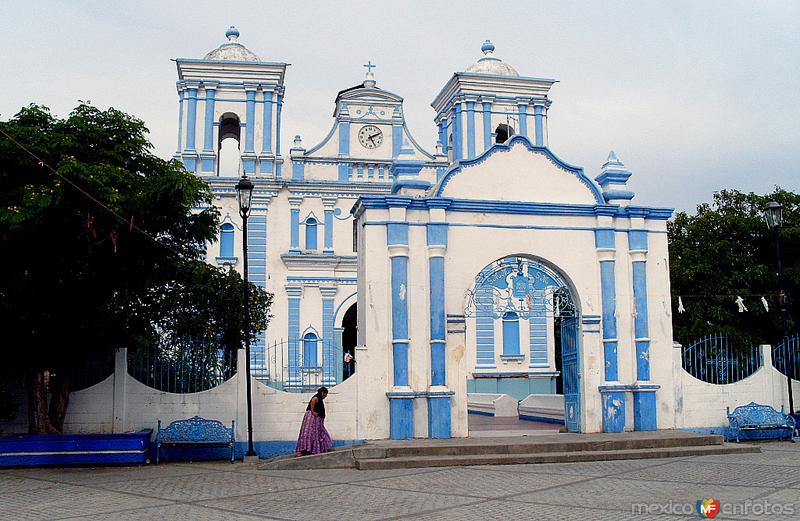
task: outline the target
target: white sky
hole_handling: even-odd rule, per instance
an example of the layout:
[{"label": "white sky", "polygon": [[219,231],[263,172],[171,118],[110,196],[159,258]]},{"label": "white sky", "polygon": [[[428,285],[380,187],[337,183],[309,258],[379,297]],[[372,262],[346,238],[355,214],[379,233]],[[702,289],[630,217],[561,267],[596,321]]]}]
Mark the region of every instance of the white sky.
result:
[{"label": "white sky", "polygon": [[336,91],[362,82],[366,60],[376,63],[377,86],[404,96],[407,122],[416,140],[431,151],[436,138],[430,102],[454,71],[463,70],[480,57],[480,44],[489,37],[496,46],[496,55],[525,75],[559,79],[551,91],[553,104],[549,114],[550,148],[566,162],[582,166],[592,178],[612,148],[634,173],[630,185],[637,193],[634,203],[692,209],[721,187],[766,193],[776,185],[800,192],[800,2],[754,1],[509,2],[433,1],[178,2],[140,0],[132,1],[13,2],[6,5],[0,18],[0,93],[0,119],[6,120],[31,101],[44,104],[63,116],[81,99],[104,108],[111,105],[144,119],[160,157],[172,155],[177,143],[177,107],[175,57],[199,58],[225,41],[224,30],[234,24],[241,32],[240,42],[267,61],[288,61],[283,126],[283,153],[287,156],[292,136],[299,133],[308,148],[328,134]]}]

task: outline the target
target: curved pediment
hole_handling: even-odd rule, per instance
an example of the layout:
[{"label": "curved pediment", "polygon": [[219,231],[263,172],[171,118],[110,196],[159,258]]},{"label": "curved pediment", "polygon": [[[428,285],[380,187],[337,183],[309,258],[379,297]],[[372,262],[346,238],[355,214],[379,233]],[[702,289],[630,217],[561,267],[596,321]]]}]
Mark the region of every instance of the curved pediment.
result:
[{"label": "curved pediment", "polygon": [[462,161],[444,176],[435,192],[435,196],[450,198],[576,204],[605,204],[597,186],[584,175],[582,168],[571,166],[557,158],[548,148],[534,146],[525,136],[517,135],[504,144],[497,144],[476,159]]}]

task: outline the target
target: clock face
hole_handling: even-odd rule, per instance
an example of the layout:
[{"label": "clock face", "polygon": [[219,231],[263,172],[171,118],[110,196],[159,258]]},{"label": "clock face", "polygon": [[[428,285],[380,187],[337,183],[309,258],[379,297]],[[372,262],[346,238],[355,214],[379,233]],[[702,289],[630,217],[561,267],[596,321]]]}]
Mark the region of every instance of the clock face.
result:
[{"label": "clock face", "polygon": [[362,146],[368,149],[375,149],[381,146],[383,139],[383,133],[379,128],[373,125],[366,125],[359,130],[358,137]]}]

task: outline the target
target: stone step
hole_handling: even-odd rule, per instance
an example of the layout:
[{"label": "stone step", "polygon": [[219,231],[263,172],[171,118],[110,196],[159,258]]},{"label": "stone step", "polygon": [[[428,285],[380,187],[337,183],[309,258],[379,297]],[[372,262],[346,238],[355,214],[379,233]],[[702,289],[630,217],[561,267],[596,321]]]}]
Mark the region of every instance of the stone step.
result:
[{"label": "stone step", "polygon": [[682,457],[727,454],[756,453],[761,452],[758,446],[744,445],[721,444],[717,445],[673,447],[606,450],[592,450],[568,452],[546,452],[503,454],[469,454],[429,456],[415,456],[362,459],[357,457],[355,463],[357,469],[364,470],[459,466],[553,463],[582,462]]},{"label": "stone step", "polygon": [[[706,446],[718,446],[723,444],[723,437],[716,435],[695,435],[683,437],[650,437],[630,438],[624,437],[608,439],[570,439],[565,436],[557,436],[546,439],[539,437],[524,438],[512,443],[492,443],[488,438],[486,443],[478,442],[467,444],[456,441],[431,445],[409,443],[405,445],[382,447],[386,458],[402,458],[409,457],[491,455],[552,453],[612,451],[646,449],[653,449]],[[355,459],[370,459],[376,456],[367,455],[366,448],[355,451]]]}]

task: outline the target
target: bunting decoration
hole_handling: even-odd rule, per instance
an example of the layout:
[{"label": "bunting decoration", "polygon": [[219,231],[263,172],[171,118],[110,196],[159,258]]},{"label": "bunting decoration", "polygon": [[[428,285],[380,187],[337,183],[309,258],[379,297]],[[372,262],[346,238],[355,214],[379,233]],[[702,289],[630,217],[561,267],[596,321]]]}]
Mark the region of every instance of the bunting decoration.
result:
[{"label": "bunting decoration", "polygon": [[738,306],[738,312],[742,313],[748,311],[741,296],[737,296],[736,300],[735,301]]}]

